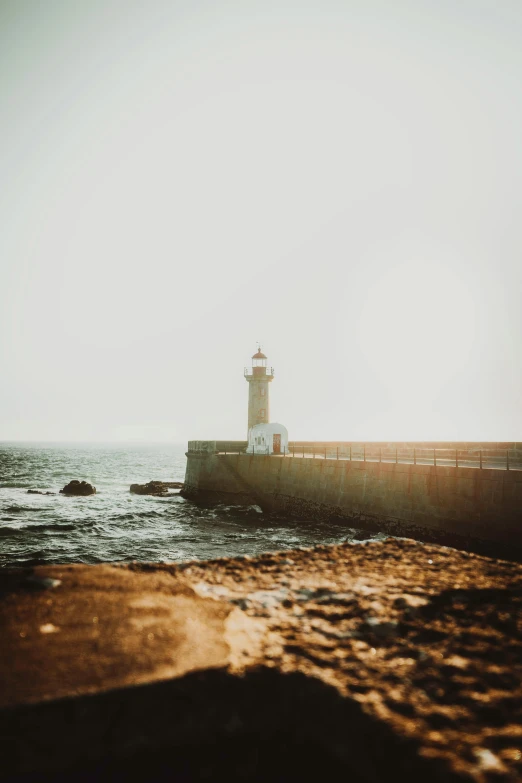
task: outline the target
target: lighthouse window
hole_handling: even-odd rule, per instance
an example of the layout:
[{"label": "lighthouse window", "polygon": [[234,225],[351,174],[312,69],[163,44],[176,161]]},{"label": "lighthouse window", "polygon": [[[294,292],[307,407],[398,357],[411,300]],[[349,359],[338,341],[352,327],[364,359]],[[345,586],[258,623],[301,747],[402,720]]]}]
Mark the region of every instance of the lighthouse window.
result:
[{"label": "lighthouse window", "polygon": [[265,415],[265,409],[260,409],[259,411],[259,415],[260,417],[264,417]]},{"label": "lighthouse window", "polygon": [[265,396],[265,389],[263,386],[260,391],[261,395],[261,396]]}]

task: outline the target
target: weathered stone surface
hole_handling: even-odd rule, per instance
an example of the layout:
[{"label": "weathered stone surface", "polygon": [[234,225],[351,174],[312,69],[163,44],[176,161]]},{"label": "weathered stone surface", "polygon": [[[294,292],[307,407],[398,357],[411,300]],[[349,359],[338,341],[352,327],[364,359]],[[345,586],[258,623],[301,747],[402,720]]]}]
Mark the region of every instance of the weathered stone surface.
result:
[{"label": "weathered stone surface", "polygon": [[69,495],[80,496],[86,496],[91,495],[96,493],[96,488],[89,483],[83,480],[81,482],[78,480],[73,480],[62,489],[61,488],[60,493]]},{"label": "weathered stone surface", "polygon": [[28,589],[26,569],[0,573],[0,629],[0,753],[4,778],[32,774],[41,779],[114,779],[115,774],[141,779],[198,780],[202,779],[303,780],[311,775],[358,781],[457,781],[518,780],[522,770],[522,566],[401,539],[359,544],[174,565],[85,566],[37,567],[34,578],[62,580],[50,590]]},{"label": "weathered stone surface", "polygon": [[140,485],[141,484],[132,484],[130,487],[130,492],[136,494],[145,495],[162,496],[168,494],[169,489],[181,489],[184,483],[178,482],[149,481],[148,483]]}]

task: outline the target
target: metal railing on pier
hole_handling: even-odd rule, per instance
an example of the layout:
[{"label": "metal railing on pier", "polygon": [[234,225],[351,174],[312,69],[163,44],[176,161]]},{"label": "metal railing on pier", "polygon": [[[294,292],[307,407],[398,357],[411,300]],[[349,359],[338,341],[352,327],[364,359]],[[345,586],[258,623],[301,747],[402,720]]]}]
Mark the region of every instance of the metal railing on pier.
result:
[{"label": "metal railing on pier", "polygon": [[[443,448],[408,445],[400,445],[376,446],[372,444],[347,444],[303,443],[295,442],[289,444],[289,448],[283,447],[280,454],[270,454],[275,457],[309,458],[380,463],[431,465],[443,467],[512,470],[522,470],[522,448]],[[269,455],[269,448],[248,447],[245,442],[216,442],[216,453],[224,454]]]},{"label": "metal railing on pier", "polygon": [[507,470],[522,470],[522,451],[517,449],[489,449],[485,448],[473,449],[410,447],[376,447],[366,444],[342,446],[308,445],[291,444],[287,453],[285,449],[284,456],[302,457],[384,463],[429,465],[453,467],[483,468]]}]

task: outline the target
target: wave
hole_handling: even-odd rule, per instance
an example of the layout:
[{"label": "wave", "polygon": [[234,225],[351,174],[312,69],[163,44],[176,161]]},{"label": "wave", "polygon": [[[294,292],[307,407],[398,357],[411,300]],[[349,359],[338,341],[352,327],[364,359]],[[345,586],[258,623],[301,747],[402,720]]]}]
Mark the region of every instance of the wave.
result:
[{"label": "wave", "polygon": [[26,567],[30,567],[42,565],[48,565],[52,564],[52,560],[47,557],[40,557],[36,558],[31,558],[24,560],[17,560],[9,564],[10,567],[22,568]]},{"label": "wave", "polygon": [[10,513],[33,512],[37,511],[41,513],[42,509],[38,507],[12,506],[11,506],[4,510],[6,513]]},{"label": "wave", "polygon": [[14,528],[7,526],[1,526],[0,529],[0,537],[7,537],[12,535],[16,535],[23,531],[23,528]]},{"label": "wave", "polygon": [[27,525],[20,527],[0,526],[0,537],[7,537],[15,535],[22,535],[29,533],[51,531],[65,531],[65,532],[76,529],[79,526],[75,524],[70,524],[48,523],[50,524],[32,525]]},{"label": "wave", "polygon": [[264,513],[260,506],[256,505],[239,505],[217,504],[213,509],[218,513],[227,513],[232,516],[254,516]]},{"label": "wave", "polygon": [[111,522],[116,522],[114,523],[129,521],[136,521],[139,519],[156,518],[160,518],[164,516],[163,512],[160,512],[153,510],[149,511],[137,512],[132,512],[121,514],[112,514],[110,517]]}]

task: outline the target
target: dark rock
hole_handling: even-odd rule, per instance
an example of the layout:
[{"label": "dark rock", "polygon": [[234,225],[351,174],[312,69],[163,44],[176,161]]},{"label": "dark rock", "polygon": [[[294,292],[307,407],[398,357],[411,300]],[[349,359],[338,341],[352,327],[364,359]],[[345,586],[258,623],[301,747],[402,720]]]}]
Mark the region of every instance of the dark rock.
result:
[{"label": "dark rock", "polygon": [[169,494],[168,490],[172,488],[182,488],[183,484],[179,482],[150,481],[145,484],[131,484],[129,492],[142,495],[163,496]]},{"label": "dark rock", "polygon": [[80,496],[86,496],[91,495],[96,493],[96,488],[92,485],[84,481],[73,480],[61,490],[60,489],[60,493],[69,495]]},{"label": "dark rock", "polygon": [[37,490],[33,490],[29,489],[28,491],[27,489],[27,494],[31,494],[48,495],[53,495],[57,493],[49,492],[45,492]]}]

